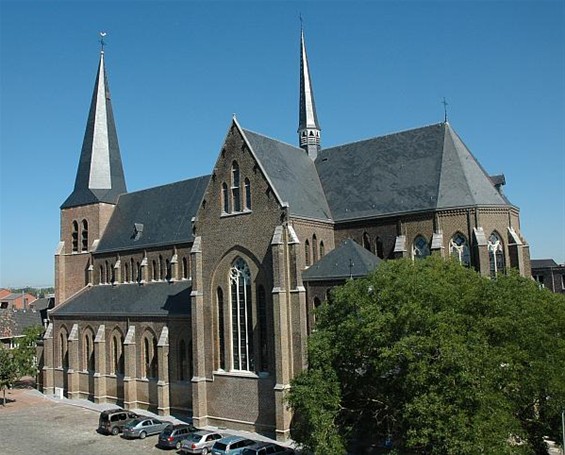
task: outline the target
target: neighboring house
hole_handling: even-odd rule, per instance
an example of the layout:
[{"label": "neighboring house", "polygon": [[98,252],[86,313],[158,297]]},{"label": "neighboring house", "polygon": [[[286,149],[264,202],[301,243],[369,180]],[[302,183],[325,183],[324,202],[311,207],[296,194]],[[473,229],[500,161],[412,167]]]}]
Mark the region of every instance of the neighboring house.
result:
[{"label": "neighboring house", "polygon": [[60,388],[66,396],[119,404],[127,408],[145,408],[161,414],[189,413],[198,427],[210,425],[270,433],[280,440],[289,438],[291,417],[284,398],[293,377],[307,366],[307,337],[313,327],[313,308],[324,300],[330,287],[371,271],[382,260],[399,258],[450,257],[486,276],[495,276],[512,266],[525,276],[530,276],[529,246],[520,231],[519,211],[502,192],[503,176],[489,176],[447,122],[323,149],[302,33],[300,59],[301,72],[298,148],[244,128],[233,117],[211,174],[131,193],[127,193],[105,68],[105,57],[102,51],[74,188],[61,207],[61,236],[55,258],[56,302],[43,341],[41,387],[48,394]]},{"label": "neighboring house", "polygon": [[0,295],[0,309],[16,309],[21,310],[28,309],[30,306],[36,299],[34,295],[26,293],[14,293],[9,290],[6,294],[7,289],[2,289]]},{"label": "neighboring house", "polygon": [[4,347],[13,348],[17,343],[18,338],[23,337],[26,329],[35,326],[43,326],[44,322],[42,318],[41,312],[33,309],[22,310],[4,309],[0,309],[0,342]]},{"label": "neighboring house", "polygon": [[552,259],[531,259],[531,270],[532,276],[539,285],[552,291],[552,292],[565,294],[565,264],[558,264]]}]

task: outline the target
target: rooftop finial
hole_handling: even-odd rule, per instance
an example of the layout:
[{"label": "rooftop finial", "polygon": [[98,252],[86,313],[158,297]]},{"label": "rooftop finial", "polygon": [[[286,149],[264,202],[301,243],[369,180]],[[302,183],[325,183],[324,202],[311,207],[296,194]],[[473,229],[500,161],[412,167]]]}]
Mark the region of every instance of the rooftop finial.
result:
[{"label": "rooftop finial", "polygon": [[444,96],[443,99],[442,103],[444,106],[444,123],[447,123],[448,120],[447,109],[448,104]]},{"label": "rooftop finial", "polygon": [[299,17],[301,28],[302,31],[303,29],[303,20],[301,12],[299,12]]},{"label": "rooftop finial", "polygon": [[101,53],[104,53],[104,48],[105,44],[104,37],[108,34],[105,32],[101,32],[99,33],[100,35]]}]

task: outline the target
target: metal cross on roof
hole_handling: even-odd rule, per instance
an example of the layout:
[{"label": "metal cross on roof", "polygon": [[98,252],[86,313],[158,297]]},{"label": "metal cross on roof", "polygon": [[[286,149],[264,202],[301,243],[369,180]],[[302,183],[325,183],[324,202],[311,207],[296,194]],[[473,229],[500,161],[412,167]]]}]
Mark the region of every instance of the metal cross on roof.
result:
[{"label": "metal cross on roof", "polygon": [[447,108],[448,104],[444,96],[443,99],[442,103],[444,106],[444,123],[447,123],[448,116],[447,113]]}]

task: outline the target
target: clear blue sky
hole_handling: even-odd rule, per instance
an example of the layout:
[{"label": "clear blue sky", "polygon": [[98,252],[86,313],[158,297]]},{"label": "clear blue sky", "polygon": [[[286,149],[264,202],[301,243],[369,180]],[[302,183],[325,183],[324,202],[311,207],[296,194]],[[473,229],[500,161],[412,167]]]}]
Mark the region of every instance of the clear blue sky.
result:
[{"label": "clear blue sky", "polygon": [[323,145],[335,145],[443,121],[442,97],[447,97],[450,123],[490,174],[505,173],[507,197],[521,209],[521,230],[530,244],[532,258],[552,258],[565,263],[565,1],[300,1],[159,1],[69,2],[0,0],[1,178],[0,189],[0,286],[40,286],[53,284],[53,257],[59,238],[59,207],[73,188],[99,56],[98,32],[107,31],[106,62],[128,191],[133,191],[210,173],[234,112],[242,126],[292,144],[297,143],[299,63],[299,12],[303,17]]}]

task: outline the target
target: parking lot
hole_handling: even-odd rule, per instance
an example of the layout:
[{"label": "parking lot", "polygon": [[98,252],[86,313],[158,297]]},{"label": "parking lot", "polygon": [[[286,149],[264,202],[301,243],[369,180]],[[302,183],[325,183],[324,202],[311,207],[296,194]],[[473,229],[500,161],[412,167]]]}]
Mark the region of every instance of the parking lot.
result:
[{"label": "parking lot", "polygon": [[16,389],[8,392],[6,396],[9,401],[5,407],[0,406],[0,453],[5,455],[42,454],[97,454],[101,455],[118,454],[138,454],[165,453],[174,454],[175,450],[165,451],[156,447],[157,436],[152,436],[145,439],[126,440],[119,436],[108,436],[97,433],[99,410],[68,404],[68,400],[57,400],[45,397],[35,389]]}]

